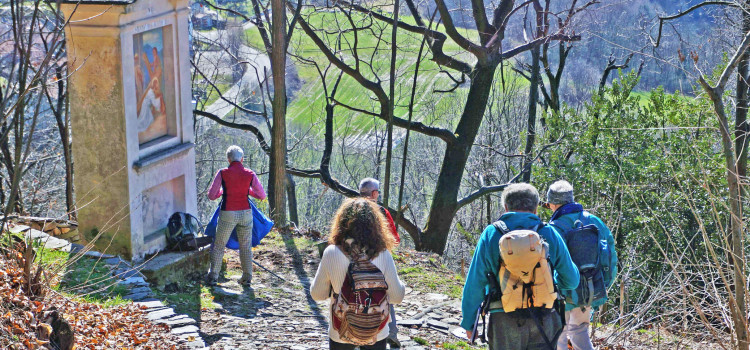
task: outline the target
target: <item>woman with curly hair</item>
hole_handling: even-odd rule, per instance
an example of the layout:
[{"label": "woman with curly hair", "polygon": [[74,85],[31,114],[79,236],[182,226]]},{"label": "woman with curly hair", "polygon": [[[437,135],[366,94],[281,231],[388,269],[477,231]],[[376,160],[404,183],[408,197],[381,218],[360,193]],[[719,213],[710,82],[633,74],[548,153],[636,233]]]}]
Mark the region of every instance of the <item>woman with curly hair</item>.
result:
[{"label": "woman with curly hair", "polygon": [[[349,269],[352,258],[366,259],[381,271],[387,285],[387,295],[389,303],[396,304],[402,302],[405,292],[405,286],[399,279],[390,249],[396,244],[394,238],[391,234],[386,220],[376,204],[369,200],[362,198],[346,199],[335,215],[330,232],[329,245],[324,252],[310,291],[312,298],[317,301],[330,299],[333,307],[336,299],[331,296],[340,294]],[[332,319],[329,325],[330,349],[341,350],[355,349],[355,345],[340,337]],[[388,327],[384,327],[377,335],[373,344],[360,346],[360,349],[386,349],[386,339],[389,333]]]}]

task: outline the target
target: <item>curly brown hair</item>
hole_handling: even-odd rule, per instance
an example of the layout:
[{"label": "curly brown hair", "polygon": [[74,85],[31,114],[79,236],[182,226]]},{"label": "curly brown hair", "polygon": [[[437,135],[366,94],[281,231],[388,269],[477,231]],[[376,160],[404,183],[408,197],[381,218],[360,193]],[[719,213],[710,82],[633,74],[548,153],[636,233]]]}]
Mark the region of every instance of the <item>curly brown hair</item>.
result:
[{"label": "curly brown hair", "polygon": [[[383,251],[392,249],[395,245],[395,240],[390,231],[387,220],[377,204],[373,201],[361,197],[346,199],[335,214],[330,233],[329,244],[337,245],[347,254],[351,254],[353,250],[364,253],[370,260]],[[351,238],[351,245],[346,241]]]}]

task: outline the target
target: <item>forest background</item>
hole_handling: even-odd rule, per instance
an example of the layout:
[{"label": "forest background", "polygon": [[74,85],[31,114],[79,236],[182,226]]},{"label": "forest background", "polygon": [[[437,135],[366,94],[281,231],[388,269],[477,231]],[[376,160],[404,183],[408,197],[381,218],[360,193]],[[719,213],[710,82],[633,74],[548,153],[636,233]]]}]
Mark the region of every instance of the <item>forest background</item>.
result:
[{"label": "forest background", "polygon": [[[324,233],[343,196],[352,196],[360,178],[375,177],[383,181],[383,204],[392,209],[406,246],[442,254],[444,262],[456,270],[469,261],[479,233],[500,215],[499,193],[509,182],[528,181],[544,191],[551,182],[562,177],[575,185],[577,200],[607,223],[615,236],[621,272],[601,319],[635,330],[658,320],[692,336],[726,340],[736,348],[748,349],[746,209],[748,70],[750,35],[750,1],[651,0],[552,1],[406,0],[359,2],[335,1],[227,0],[193,2],[193,14],[210,13],[223,25],[193,28],[192,55],[199,217],[205,221],[217,205],[203,196],[217,170],[225,166],[225,148],[235,143],[245,149],[246,165],[259,172],[270,193],[268,207],[277,222]],[[71,135],[66,94],[68,71],[61,28],[66,23],[53,2],[4,0],[0,2],[0,112],[0,200],[5,214],[74,218],[78,194],[73,187]]]}]

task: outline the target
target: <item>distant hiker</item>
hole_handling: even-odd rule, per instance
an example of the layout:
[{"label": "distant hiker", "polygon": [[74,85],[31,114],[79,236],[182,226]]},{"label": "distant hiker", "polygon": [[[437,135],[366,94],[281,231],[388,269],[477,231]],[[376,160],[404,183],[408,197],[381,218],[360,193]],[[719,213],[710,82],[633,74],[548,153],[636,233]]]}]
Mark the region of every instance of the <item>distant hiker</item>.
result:
[{"label": "distant hiker", "polygon": [[547,191],[547,200],[549,208],[554,211],[549,224],[556,228],[567,243],[572,258],[580,272],[580,282],[577,289],[563,291],[566,301],[566,309],[565,316],[567,321],[557,344],[557,350],[567,350],[569,338],[574,350],[593,350],[593,346],[589,337],[588,328],[592,314],[592,310],[596,310],[607,301],[606,289],[612,284],[617,272],[617,257],[614,239],[608,227],[597,217],[584,210],[582,205],[574,202],[573,187],[568,181],[560,180],[552,184]]},{"label": "distant hiker", "polygon": [[490,322],[485,327],[489,334],[489,348],[495,350],[540,349],[553,350],[562,326],[561,317],[556,309],[557,292],[552,286],[553,275],[559,289],[566,290],[576,289],[579,279],[579,274],[560,235],[550,225],[544,225],[536,214],[539,201],[538,191],[531,185],[523,183],[509,185],[502,194],[502,204],[505,210],[499,221],[487,227],[480,237],[467,275],[462,298],[462,316],[461,327],[465,329],[468,338],[472,339],[475,321],[484,298],[489,295],[487,309],[490,314]]},{"label": "distant hiker", "polygon": [[[380,182],[373,178],[365,178],[359,182],[359,192],[362,197],[369,199],[377,203],[380,195],[379,188]],[[389,324],[389,335],[387,340],[392,347],[400,347],[401,345],[397,337],[398,331],[396,321],[395,308],[391,304],[391,320]],[[400,237],[393,219],[389,211],[382,206],[379,206],[381,211],[387,219],[390,230],[394,237],[396,244],[400,244]]]},{"label": "distant hiker", "polygon": [[[380,195],[379,187],[380,183],[377,179],[371,178],[366,178],[361,180],[359,184],[359,192],[361,196],[371,200],[377,203]],[[393,219],[389,211],[383,206],[378,206],[387,219],[390,230],[394,237],[397,246],[400,242],[400,237],[398,233],[397,228]]]},{"label": "distant hiker", "polygon": [[237,146],[230,146],[226,152],[229,166],[218,171],[208,192],[208,197],[211,201],[222,197],[221,210],[215,239],[211,248],[210,261],[210,269],[206,281],[210,285],[216,285],[220,273],[225,247],[233,230],[236,228],[240,246],[240,257],[243,274],[239,282],[243,285],[250,285],[252,277],[252,263],[251,234],[253,222],[253,218],[248,196],[262,200],[266,198],[266,194],[260,181],[253,171],[243,166],[243,150]]},{"label": "distant hiker", "polygon": [[405,293],[405,285],[399,280],[391,252],[394,242],[384,215],[380,211],[376,203],[362,198],[345,199],[337,212],[333,221],[329,240],[330,244],[325,250],[310,290],[311,297],[318,302],[330,298],[331,306],[331,315],[329,325],[330,349],[341,350],[348,350],[360,345],[360,349],[386,349],[386,339],[389,333],[386,327],[390,317],[389,309],[391,303],[396,304],[401,302]]}]

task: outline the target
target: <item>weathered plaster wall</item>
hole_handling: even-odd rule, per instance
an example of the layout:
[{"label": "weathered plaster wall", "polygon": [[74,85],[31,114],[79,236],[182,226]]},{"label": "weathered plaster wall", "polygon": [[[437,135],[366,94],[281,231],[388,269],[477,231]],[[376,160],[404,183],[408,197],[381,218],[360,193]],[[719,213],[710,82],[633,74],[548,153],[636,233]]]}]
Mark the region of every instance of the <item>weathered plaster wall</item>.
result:
[{"label": "weathered plaster wall", "polygon": [[[99,251],[130,257],[131,244],[130,239],[129,200],[125,122],[123,118],[124,104],[122,97],[120,39],[116,31],[99,29],[102,19],[93,21],[86,26],[70,26],[65,29],[68,42],[68,59],[70,71],[75,71],[70,78],[71,121],[75,170],[74,180],[77,197],[78,215],[80,222],[79,229],[87,241],[93,241],[98,231],[102,235],[94,241]],[[87,16],[83,10],[77,17]]]}]

